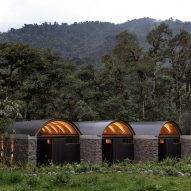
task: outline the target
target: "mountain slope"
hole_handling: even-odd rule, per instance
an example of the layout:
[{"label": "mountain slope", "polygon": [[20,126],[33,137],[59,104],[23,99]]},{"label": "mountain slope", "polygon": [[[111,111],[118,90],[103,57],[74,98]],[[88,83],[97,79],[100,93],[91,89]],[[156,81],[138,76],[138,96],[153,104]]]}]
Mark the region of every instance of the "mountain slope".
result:
[{"label": "mountain slope", "polygon": [[[0,33],[0,42],[23,42],[31,45],[34,47],[42,49],[47,48],[51,49],[65,59],[71,59],[78,63],[88,62],[91,63],[99,63],[102,55],[110,52],[115,44],[115,36],[122,31],[127,30],[130,32],[136,33],[142,46],[148,46],[146,43],[145,38],[148,32],[151,30],[161,22],[154,19],[146,18],[132,20],[121,24],[115,24],[107,22],[91,22],[75,23],[71,25],[64,23],[60,25],[55,22],[54,24],[48,23],[47,22],[40,25],[35,24],[25,25],[20,29],[12,29],[5,33]],[[178,32],[181,28],[191,32],[191,22],[182,22],[178,20],[174,20],[170,19],[165,21],[170,27],[174,33]]]}]

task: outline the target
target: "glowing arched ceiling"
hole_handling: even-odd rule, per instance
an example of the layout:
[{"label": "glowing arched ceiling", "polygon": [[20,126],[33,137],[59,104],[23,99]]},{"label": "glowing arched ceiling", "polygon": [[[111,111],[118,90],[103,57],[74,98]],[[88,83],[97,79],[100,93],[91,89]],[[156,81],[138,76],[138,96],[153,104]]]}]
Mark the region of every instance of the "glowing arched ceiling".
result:
[{"label": "glowing arched ceiling", "polygon": [[180,136],[181,134],[180,130],[179,129],[175,124],[168,122],[167,123],[166,122],[162,128],[161,128],[160,132],[160,136],[165,135],[175,135]]},{"label": "glowing arched ceiling", "polygon": [[132,136],[134,133],[130,126],[129,126],[126,124],[122,122],[118,121],[112,123],[106,127],[103,133],[103,137],[114,136]]},{"label": "glowing arched ceiling", "polygon": [[42,127],[38,133],[39,136],[61,135],[79,135],[79,133],[73,125],[68,122],[63,121],[59,120],[54,120],[56,121],[51,121],[47,123]]}]

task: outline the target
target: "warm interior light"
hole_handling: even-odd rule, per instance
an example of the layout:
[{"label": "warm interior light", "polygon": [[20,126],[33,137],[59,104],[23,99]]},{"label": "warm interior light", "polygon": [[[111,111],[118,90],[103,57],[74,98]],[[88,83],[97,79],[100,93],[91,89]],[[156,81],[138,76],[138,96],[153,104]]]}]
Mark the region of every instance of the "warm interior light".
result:
[{"label": "warm interior light", "polygon": [[105,142],[107,144],[111,144],[112,142],[112,140],[110,139],[106,139]]},{"label": "warm interior light", "polygon": [[47,139],[47,144],[51,144],[51,140],[49,139]]},{"label": "warm interior light", "polygon": [[50,122],[46,124],[43,126],[38,134],[39,135],[79,135],[78,131],[69,123],[62,121],[57,120]]},{"label": "warm interior light", "polygon": [[1,149],[1,153],[0,151],[1,160],[4,156],[4,142],[2,138],[1,143],[1,148],[0,146]]},{"label": "warm interior light", "polygon": [[103,136],[132,136],[133,134],[132,129],[131,131],[130,127],[128,127],[125,123],[121,122],[117,121],[119,122],[114,122],[112,123],[108,126],[107,127],[104,131],[103,134]]},{"label": "warm interior light", "polygon": [[163,139],[159,139],[159,143],[162,144],[166,143],[165,142],[165,140]]},{"label": "warm interior light", "polygon": [[10,152],[11,150],[10,158],[12,162],[14,158],[14,142],[12,141],[10,145]]},{"label": "warm interior light", "polygon": [[166,123],[161,129],[160,131],[160,135],[178,135],[179,137],[180,134],[178,130],[174,124],[170,123]]}]

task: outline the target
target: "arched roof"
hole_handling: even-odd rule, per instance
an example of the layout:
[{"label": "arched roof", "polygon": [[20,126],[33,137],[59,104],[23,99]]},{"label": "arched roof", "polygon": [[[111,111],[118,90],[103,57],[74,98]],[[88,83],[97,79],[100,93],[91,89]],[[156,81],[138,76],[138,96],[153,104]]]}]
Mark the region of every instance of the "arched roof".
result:
[{"label": "arched roof", "polygon": [[120,136],[130,135],[128,136],[135,134],[132,128],[127,122],[120,120],[110,120],[106,121],[92,121],[78,122],[74,122],[74,123],[78,128],[83,135],[87,135],[110,136],[110,135],[113,136],[117,135]]},{"label": "arched roof", "polygon": [[164,136],[175,135],[180,136],[182,133],[179,127],[175,122],[171,121],[159,121],[155,122],[134,122],[130,123],[130,124],[134,130],[136,135],[153,135],[158,137],[159,136]]},{"label": "arched roof", "polygon": [[23,134],[33,136],[37,136],[37,135],[41,136],[52,135],[76,135],[80,134],[80,132],[76,126],[71,122],[65,120],[57,119],[46,119],[42,120],[38,120],[26,121],[17,122],[14,124],[9,126],[7,130],[8,133],[13,134]]}]

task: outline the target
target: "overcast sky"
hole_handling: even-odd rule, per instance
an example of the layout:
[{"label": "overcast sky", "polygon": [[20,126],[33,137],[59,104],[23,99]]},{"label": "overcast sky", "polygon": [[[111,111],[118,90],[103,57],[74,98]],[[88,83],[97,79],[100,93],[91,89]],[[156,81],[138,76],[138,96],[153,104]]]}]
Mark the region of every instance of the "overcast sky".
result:
[{"label": "overcast sky", "polygon": [[191,21],[191,0],[0,0],[0,31],[6,31],[12,28],[19,28],[26,24],[31,24],[36,23],[40,24],[45,21],[49,22],[68,23],[70,24],[74,22],[93,21],[99,20],[100,21],[107,21],[115,23],[120,23],[136,18],[149,17],[162,20],[171,18],[180,20],[185,21]]}]

